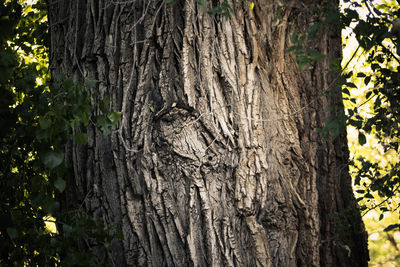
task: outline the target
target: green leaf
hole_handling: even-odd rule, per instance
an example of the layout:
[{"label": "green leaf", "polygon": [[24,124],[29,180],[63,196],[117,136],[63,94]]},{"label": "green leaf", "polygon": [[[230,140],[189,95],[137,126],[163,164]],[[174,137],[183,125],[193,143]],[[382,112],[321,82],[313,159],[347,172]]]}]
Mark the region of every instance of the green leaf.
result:
[{"label": "green leaf", "polygon": [[87,114],[87,112],[83,112],[81,116],[81,119],[85,127],[88,126],[89,122],[88,112]]},{"label": "green leaf", "polygon": [[73,82],[72,78],[68,78],[64,80],[62,84],[63,84],[64,89],[68,90],[69,89],[73,87],[74,86],[74,82]]},{"label": "green leaf", "polygon": [[121,112],[113,112],[115,111],[111,112],[107,115],[107,117],[111,122],[114,126],[117,123],[121,116]]},{"label": "green leaf", "polygon": [[56,181],[54,181],[54,185],[58,190],[61,194],[65,189],[66,187],[66,183],[65,180],[61,179],[63,178],[58,177]]},{"label": "green leaf", "polygon": [[296,28],[290,38],[291,43],[295,44],[296,43],[298,42],[299,37],[299,33],[297,29]]},{"label": "green leaf", "polygon": [[7,233],[11,239],[14,239],[18,237],[18,233],[16,229],[12,227],[7,227],[6,232],[7,230]]},{"label": "green leaf", "polygon": [[306,61],[300,61],[298,64],[298,69],[301,71],[307,66],[308,62]]},{"label": "green leaf", "polygon": [[103,133],[104,136],[108,136],[111,132],[112,131],[108,128],[110,127],[102,127],[101,129]]},{"label": "green leaf", "polygon": [[103,115],[99,115],[101,116],[97,116],[96,119],[98,125],[101,126],[105,127],[107,123],[107,120],[105,116]]},{"label": "green leaf", "polygon": [[63,161],[64,159],[64,155],[62,152],[58,152],[52,151],[48,153],[47,153],[44,158],[43,161],[46,167],[50,169],[53,169],[60,165]]},{"label": "green leaf", "polygon": [[88,140],[88,136],[87,133],[77,133],[79,134],[75,135],[75,140],[79,143],[83,145],[87,144]]},{"label": "green leaf", "polygon": [[359,132],[358,139],[360,145],[362,145],[366,144],[366,137],[363,133]]},{"label": "green leaf", "polygon": [[323,54],[322,54],[315,50],[311,50],[311,49],[307,51],[309,55],[309,58],[314,61],[316,61],[324,59],[327,56]]},{"label": "green leaf", "polygon": [[98,126],[105,136],[109,135],[111,132],[109,128],[111,125],[106,116],[104,115],[99,115],[101,116],[97,116],[97,122]]}]

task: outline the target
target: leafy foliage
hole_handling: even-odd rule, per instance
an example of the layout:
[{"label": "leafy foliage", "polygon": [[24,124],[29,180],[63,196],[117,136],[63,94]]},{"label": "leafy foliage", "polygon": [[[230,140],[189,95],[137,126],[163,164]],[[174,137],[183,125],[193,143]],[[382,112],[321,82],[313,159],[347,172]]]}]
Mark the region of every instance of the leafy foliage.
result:
[{"label": "leafy foliage", "polygon": [[[110,110],[106,100],[100,101],[102,114],[92,118],[92,106],[84,85],[75,83],[70,78],[54,77],[51,81],[48,71],[48,39],[45,3],[39,0],[35,5],[21,4],[17,1],[2,1],[0,5],[0,138],[0,254],[0,265],[9,266],[43,266],[61,264],[68,266],[89,266],[106,264],[107,257],[99,258],[93,253],[80,251],[76,245],[81,240],[87,240],[99,249],[105,249],[111,241],[110,228],[106,228],[102,221],[92,218],[82,211],[75,211],[68,221],[63,221],[67,216],[60,212],[60,204],[55,197],[64,191],[67,185],[64,177],[70,175],[64,164],[64,146],[72,137],[82,144],[87,143],[87,133],[73,134],[82,125],[87,126],[95,120],[105,134],[109,134],[118,121],[120,114]],[[94,80],[87,80],[86,85],[95,86]]]},{"label": "leafy foliage", "polygon": [[[350,95],[350,91],[362,91],[361,95],[351,103],[346,103],[347,123],[358,131],[358,142],[360,146],[366,146],[371,139],[376,139],[376,146],[386,155],[392,154],[394,158],[398,158],[399,149],[400,97],[400,70],[399,66],[400,36],[391,32],[391,28],[396,18],[400,16],[399,6],[393,2],[386,1],[378,5],[371,1],[365,1],[361,4],[354,1],[344,1],[349,4],[344,10],[342,17],[343,27],[351,27],[353,36],[357,40],[361,53],[358,59],[363,55],[365,62],[365,66],[359,68],[356,73],[348,72],[354,86],[345,85],[343,91],[345,98]],[[400,169],[400,163],[393,161],[379,162],[371,158],[356,154],[353,160],[352,168],[354,179],[362,209],[367,211],[378,207],[382,214],[398,210],[400,204],[398,200],[400,183],[399,173]],[[366,16],[362,17],[359,9],[363,4],[367,11]],[[389,227],[393,230],[397,227]]]},{"label": "leafy foliage", "polygon": [[369,238],[369,248],[371,260],[371,266],[400,266],[400,256],[398,250],[398,244],[400,237],[399,231],[392,230],[388,231],[381,231],[388,225],[395,225],[399,222],[399,218],[395,214],[387,213],[383,216],[378,215],[380,211],[370,211],[366,216],[365,223],[368,230]]},{"label": "leafy foliage", "polygon": [[371,264],[387,264],[391,262],[395,265],[399,265],[398,249],[396,244],[400,239],[399,222],[400,188],[399,171],[399,116],[400,102],[399,93],[400,85],[399,66],[400,36],[393,29],[394,22],[400,17],[399,1],[379,1],[344,1],[342,16],[342,20],[344,32],[344,43],[351,46],[350,38],[358,45],[352,48],[352,54],[347,56],[344,71],[347,79],[343,86],[343,95],[345,102],[348,136],[352,157],[350,170],[354,179],[354,186],[358,202],[362,211],[370,237]]}]

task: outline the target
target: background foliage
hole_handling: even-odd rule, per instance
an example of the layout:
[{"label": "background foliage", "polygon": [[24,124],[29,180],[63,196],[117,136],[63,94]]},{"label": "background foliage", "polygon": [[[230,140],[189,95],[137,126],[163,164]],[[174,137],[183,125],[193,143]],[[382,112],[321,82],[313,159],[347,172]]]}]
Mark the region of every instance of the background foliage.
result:
[{"label": "background foliage", "polygon": [[[64,164],[64,145],[73,138],[83,145],[87,143],[87,135],[82,132],[73,136],[73,130],[81,125],[86,126],[93,124],[102,129],[105,134],[109,134],[121,115],[108,109],[109,100],[90,99],[84,87],[93,87],[97,82],[88,78],[84,84],[77,84],[69,78],[59,77],[50,78],[48,66],[48,45],[49,39],[45,1],[30,1],[36,3],[27,3],[23,1],[7,1],[1,0],[0,6],[0,168],[0,266],[53,266],[62,263],[63,266],[102,266],[108,263],[107,248],[112,239],[111,228],[105,226],[102,221],[91,217],[81,210],[71,211],[67,214],[60,212],[59,198],[66,187],[65,176],[70,175]],[[100,105],[100,116],[92,116],[92,102]],[[84,248],[94,248],[105,253],[96,254],[80,249]],[[105,255],[102,259],[95,255]]]},{"label": "background foliage", "polygon": [[348,79],[343,87],[346,120],[350,150],[352,159],[350,169],[354,183],[354,187],[362,214],[369,234],[369,246],[371,257],[371,266],[400,266],[400,246],[399,216],[400,194],[399,164],[400,76],[399,70],[400,33],[393,29],[393,25],[400,16],[400,2],[393,0],[383,1],[343,1],[342,10],[344,54],[343,66],[347,66],[343,71]]}]

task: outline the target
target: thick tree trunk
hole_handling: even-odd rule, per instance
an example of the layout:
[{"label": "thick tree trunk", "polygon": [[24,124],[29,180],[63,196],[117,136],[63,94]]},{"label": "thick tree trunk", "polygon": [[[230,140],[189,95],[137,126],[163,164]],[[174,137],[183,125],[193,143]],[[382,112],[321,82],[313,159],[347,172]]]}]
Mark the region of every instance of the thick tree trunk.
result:
[{"label": "thick tree trunk", "polygon": [[[311,46],[329,56],[300,72],[293,56],[285,52],[290,44],[290,37],[295,29],[303,29],[317,19],[310,13],[316,1],[291,1],[280,8],[281,1],[269,0],[255,1],[255,9],[250,11],[248,1],[229,2],[233,10],[229,19],[211,15],[194,0],[176,0],[171,4],[156,0],[75,0],[49,0],[49,17],[51,29],[51,65],[53,73],[63,73],[81,81],[85,77],[95,77],[99,82],[91,92],[110,97],[112,108],[123,113],[116,130],[106,137],[96,128],[88,127],[89,145],[72,144],[68,148],[68,162],[74,168],[75,178],[68,185],[66,208],[82,204],[86,209],[122,230],[124,237],[122,241],[115,240],[112,245],[113,259],[117,266],[366,266],[368,257],[362,223],[358,213],[334,221],[334,213],[355,207],[347,165],[348,152],[344,133],[333,141],[324,141],[316,131],[326,120],[325,110],[330,106],[340,104],[341,98],[339,90],[331,98],[319,97],[320,93],[332,89],[335,77],[329,74],[331,60],[340,57],[340,30],[323,30]],[[275,20],[279,8],[282,17]]]}]

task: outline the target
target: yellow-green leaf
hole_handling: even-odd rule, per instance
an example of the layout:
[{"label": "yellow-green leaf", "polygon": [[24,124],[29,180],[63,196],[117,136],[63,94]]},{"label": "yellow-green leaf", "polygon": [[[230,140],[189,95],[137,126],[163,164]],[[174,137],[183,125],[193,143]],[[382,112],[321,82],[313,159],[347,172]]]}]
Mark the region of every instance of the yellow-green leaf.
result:
[{"label": "yellow-green leaf", "polygon": [[253,1],[249,6],[249,9],[252,10],[254,9],[254,5],[255,5]]}]

